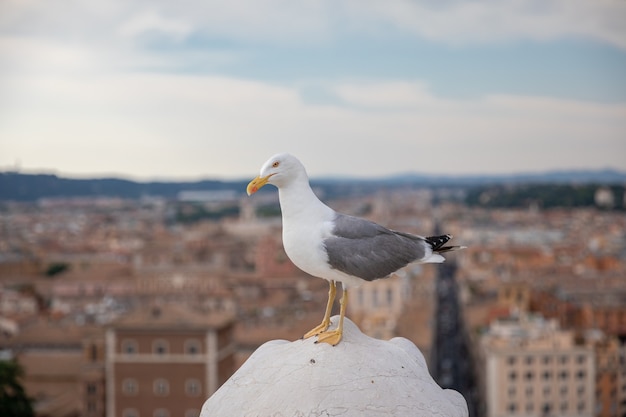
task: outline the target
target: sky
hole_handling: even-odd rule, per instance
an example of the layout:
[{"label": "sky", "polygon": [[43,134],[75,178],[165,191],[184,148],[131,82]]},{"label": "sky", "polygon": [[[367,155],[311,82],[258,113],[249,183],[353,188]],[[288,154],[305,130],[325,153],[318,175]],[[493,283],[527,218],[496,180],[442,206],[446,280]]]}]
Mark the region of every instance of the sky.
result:
[{"label": "sky", "polygon": [[442,175],[519,173],[569,169],[626,169],[626,2],[622,0],[238,0],[1,0],[0,5],[0,171],[43,172],[72,177],[114,176],[138,180],[244,179],[256,175],[264,161],[277,152],[290,152],[302,160],[311,176],[375,177],[409,172]]}]

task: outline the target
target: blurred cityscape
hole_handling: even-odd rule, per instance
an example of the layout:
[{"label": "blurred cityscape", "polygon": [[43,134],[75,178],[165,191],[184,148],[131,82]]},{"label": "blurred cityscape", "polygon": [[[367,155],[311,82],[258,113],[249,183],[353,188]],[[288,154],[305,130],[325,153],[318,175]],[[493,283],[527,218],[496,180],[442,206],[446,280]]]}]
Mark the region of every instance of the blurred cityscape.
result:
[{"label": "blurred cityscape", "polygon": [[[0,348],[3,360],[16,359],[24,370],[23,383],[39,417],[197,417],[205,400],[262,344],[273,339],[296,340],[321,320],[327,297],[327,282],[306,275],[293,266],[282,249],[280,215],[275,191],[248,198],[235,192],[193,190],[179,193],[176,198],[62,197],[0,202]],[[416,344],[428,359],[431,373],[442,387],[456,389],[466,397],[471,416],[626,416],[626,201],[622,187],[594,186],[590,204],[561,207],[526,190],[521,203],[511,203],[509,186],[477,190],[469,187],[432,188],[408,185],[357,193],[327,192],[322,197],[338,211],[365,217],[394,229],[425,235],[448,233],[468,249],[451,254],[444,265],[410,265],[391,278],[359,287],[349,303],[348,317],[374,338],[406,337]],[[548,195],[553,198],[559,190],[548,188]]]}]

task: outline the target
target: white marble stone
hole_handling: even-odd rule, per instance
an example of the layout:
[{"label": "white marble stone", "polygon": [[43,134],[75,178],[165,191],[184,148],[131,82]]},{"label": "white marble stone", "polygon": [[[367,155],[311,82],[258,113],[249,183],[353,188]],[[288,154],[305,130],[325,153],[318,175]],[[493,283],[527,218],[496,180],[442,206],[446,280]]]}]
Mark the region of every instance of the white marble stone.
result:
[{"label": "white marble stone", "polygon": [[[345,319],[343,340],[336,346],[315,343],[315,338],[290,342],[282,340],[270,341],[259,347],[234,375],[212,396],[206,401],[201,412],[201,417],[376,417],[391,416],[422,417],[431,416],[468,417],[468,410],[465,400],[457,391],[440,389],[429,374],[423,355],[413,343],[404,338],[395,338],[388,341],[377,340],[363,334],[353,322]],[[336,315],[331,322],[339,321]]]}]

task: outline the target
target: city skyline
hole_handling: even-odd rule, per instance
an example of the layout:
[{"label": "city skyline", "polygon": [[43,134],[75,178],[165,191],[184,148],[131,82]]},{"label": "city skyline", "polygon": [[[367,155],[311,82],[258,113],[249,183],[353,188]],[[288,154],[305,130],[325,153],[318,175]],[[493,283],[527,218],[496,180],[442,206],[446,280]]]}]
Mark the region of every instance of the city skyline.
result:
[{"label": "city skyline", "polygon": [[275,153],[289,151],[304,161],[313,177],[330,176],[375,177],[411,172],[437,175],[498,174],[575,169],[626,169],[626,83],[622,80],[626,69],[626,5],[618,1],[595,3],[559,0],[548,2],[432,2],[426,1],[358,2],[202,2],[191,0],[183,2],[40,3],[9,1],[0,6],[0,169],[55,173],[72,177],[115,176],[137,180],[217,178],[236,179],[255,177],[262,162]]},{"label": "city skyline", "polygon": [[[122,415],[197,414],[217,378],[201,371],[199,360],[229,357],[219,354],[195,355],[211,345],[225,348],[224,353],[235,353],[226,361],[235,366],[225,373],[219,365],[218,386],[264,344],[274,339],[301,342],[302,335],[319,321],[319,311],[326,306],[328,285],[299,271],[284,252],[278,217],[267,217],[259,200],[238,199],[228,204],[240,207],[238,218],[188,222],[176,214],[186,212],[190,204],[155,200],[83,199],[6,204],[0,216],[3,233],[0,296],[4,346],[25,366],[24,386],[28,395],[37,399],[38,412],[56,417]],[[626,401],[624,335],[626,331],[624,268],[626,218],[622,211],[600,208],[605,197],[596,199],[597,208],[549,209],[541,206],[496,208],[469,206],[448,194],[449,200],[433,191],[398,189],[365,197],[343,197],[338,204],[345,212],[362,215],[391,228],[429,234],[440,224],[467,247],[441,265],[411,265],[396,276],[366,284],[355,291],[347,315],[368,336],[387,341],[399,336],[411,341],[428,361],[428,371],[441,387],[460,391],[479,416],[489,398],[505,396],[504,410],[568,410],[588,417],[623,416]],[[188,333],[199,324],[221,323],[230,317],[235,318],[229,344],[217,342],[214,336]],[[549,325],[548,330],[564,329],[556,338],[536,338],[535,326],[526,333],[511,331],[527,317]],[[505,349],[493,353],[481,349],[483,336],[492,334]],[[493,382],[493,360],[504,378]],[[585,334],[585,353],[579,350]],[[346,347],[360,343],[354,338]]]}]

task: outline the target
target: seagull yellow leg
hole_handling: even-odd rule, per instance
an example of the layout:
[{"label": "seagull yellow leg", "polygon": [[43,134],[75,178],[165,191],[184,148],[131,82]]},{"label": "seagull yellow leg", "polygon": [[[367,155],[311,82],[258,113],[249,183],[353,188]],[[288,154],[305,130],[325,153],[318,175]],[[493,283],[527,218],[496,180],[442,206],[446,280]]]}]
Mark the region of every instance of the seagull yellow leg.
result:
[{"label": "seagull yellow leg", "polygon": [[334,330],[329,331],[325,331],[319,334],[318,339],[316,343],[326,343],[330,344],[334,346],[338,344],[341,340],[343,331],[343,325],[348,299],[348,290],[345,288],[343,288],[343,292],[340,304],[340,315],[338,327]]},{"label": "seagull yellow leg", "polygon": [[330,288],[329,289],[328,300],[326,309],[324,317],[320,325],[317,326],[308,332],[303,336],[303,340],[319,334],[327,330],[330,324],[330,316],[336,295],[336,285],[334,281],[329,281]]}]

